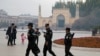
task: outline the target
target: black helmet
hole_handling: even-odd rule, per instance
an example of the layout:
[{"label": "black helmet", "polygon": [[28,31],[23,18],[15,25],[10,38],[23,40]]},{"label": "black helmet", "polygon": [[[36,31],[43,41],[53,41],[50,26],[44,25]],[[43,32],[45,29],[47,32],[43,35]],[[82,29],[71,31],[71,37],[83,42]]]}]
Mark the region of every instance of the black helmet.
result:
[{"label": "black helmet", "polygon": [[10,24],[13,26],[14,24],[15,23]]},{"label": "black helmet", "polygon": [[39,30],[39,28],[36,28],[36,30]]},{"label": "black helmet", "polygon": [[46,25],[45,23],[45,27],[48,27],[49,26],[48,22]]},{"label": "black helmet", "polygon": [[33,27],[33,23],[28,23],[27,27],[28,26],[29,26]]},{"label": "black helmet", "polygon": [[70,31],[70,28],[67,27],[66,30]]}]

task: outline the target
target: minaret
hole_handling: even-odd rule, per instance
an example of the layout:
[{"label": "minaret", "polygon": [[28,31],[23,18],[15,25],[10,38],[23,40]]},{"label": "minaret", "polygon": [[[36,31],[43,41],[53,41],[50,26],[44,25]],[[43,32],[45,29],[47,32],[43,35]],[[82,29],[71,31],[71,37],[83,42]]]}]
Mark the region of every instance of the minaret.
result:
[{"label": "minaret", "polygon": [[41,16],[41,5],[39,5],[39,19]]},{"label": "minaret", "polygon": [[38,27],[41,27],[41,22],[40,24],[41,20],[41,16],[42,18],[41,13],[41,5],[39,5],[38,11],[39,9],[38,14]]},{"label": "minaret", "polygon": [[63,0],[63,7],[65,10],[65,0]]},{"label": "minaret", "polygon": [[65,0],[63,0],[64,5],[65,4]]},{"label": "minaret", "polygon": [[62,2],[63,1],[59,0],[61,6],[62,3]]},{"label": "minaret", "polygon": [[76,19],[79,19],[79,4],[76,4]]},{"label": "minaret", "polygon": [[61,2],[61,0],[60,0],[60,4]]}]

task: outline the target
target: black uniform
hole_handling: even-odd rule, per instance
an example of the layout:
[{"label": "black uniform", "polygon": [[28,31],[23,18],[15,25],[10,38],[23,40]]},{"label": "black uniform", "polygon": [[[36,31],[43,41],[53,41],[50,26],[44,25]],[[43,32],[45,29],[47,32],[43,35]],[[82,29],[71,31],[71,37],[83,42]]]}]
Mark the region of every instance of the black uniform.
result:
[{"label": "black uniform", "polygon": [[35,35],[36,39],[36,43],[38,46],[39,37],[41,34],[41,33],[37,31],[36,33],[35,31],[36,37]]},{"label": "black uniform", "polygon": [[14,38],[13,33],[14,35],[14,29],[12,27],[8,27],[6,34],[7,35],[9,36],[7,45],[11,44],[12,45],[13,45],[12,40],[13,42],[13,36]]},{"label": "black uniform", "polygon": [[33,29],[32,29],[28,31],[28,46],[26,52],[26,56],[29,56],[29,53],[31,49],[33,54],[34,53],[35,56],[38,56],[39,51],[37,50],[39,50],[37,44],[36,46],[34,34],[35,33]]},{"label": "black uniform", "polygon": [[54,56],[56,56],[52,50],[52,36],[53,34],[51,29],[49,27],[48,30],[47,28],[44,36],[45,38],[45,44],[44,45],[43,52],[44,56],[46,56],[47,52],[48,49],[49,53],[50,53]]},{"label": "black uniform", "polygon": [[74,35],[74,32],[73,34],[69,33],[68,32],[65,36],[64,42],[65,44],[65,56],[73,56],[71,52],[70,53],[70,49],[72,45],[72,39]]}]

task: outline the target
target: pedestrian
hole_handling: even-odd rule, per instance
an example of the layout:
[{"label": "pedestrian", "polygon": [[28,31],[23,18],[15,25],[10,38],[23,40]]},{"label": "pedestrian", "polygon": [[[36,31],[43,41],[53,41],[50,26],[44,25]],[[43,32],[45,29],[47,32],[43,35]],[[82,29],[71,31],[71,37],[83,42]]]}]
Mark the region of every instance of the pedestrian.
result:
[{"label": "pedestrian", "polygon": [[74,34],[75,33],[71,34],[70,32],[70,28],[66,28],[66,33],[64,41],[65,47],[65,56],[73,56],[73,55],[70,51],[70,49],[72,45],[72,41]]},{"label": "pedestrian", "polygon": [[29,28],[28,32],[27,36],[28,34],[28,47],[27,47],[25,56],[29,56],[30,50],[32,50],[32,53],[36,56],[38,56],[39,50],[38,52],[39,49],[35,42],[35,36],[34,38],[35,32],[33,28],[33,24],[31,23],[28,24],[28,30]]},{"label": "pedestrian", "polygon": [[10,27],[8,27],[6,34],[7,35],[9,36],[7,45],[9,46],[9,45],[13,46],[13,42],[12,44],[13,39],[14,29],[14,23],[12,23]]},{"label": "pedestrian", "polygon": [[36,37],[35,35],[36,39],[36,44],[38,45],[39,40],[39,36],[42,34],[39,32],[39,28],[36,28],[35,31]]},{"label": "pedestrian", "polygon": [[13,37],[13,44],[16,45],[16,39],[17,29],[16,31],[17,26],[14,26],[14,30]]},{"label": "pedestrian", "polygon": [[43,54],[45,56],[47,56],[47,51],[50,51],[48,52],[54,56],[56,56],[54,52],[52,50],[52,39],[53,33],[49,26],[49,24],[46,24],[45,26],[46,32],[44,32],[45,44],[44,42]]},{"label": "pedestrian", "polygon": [[98,30],[96,29],[98,28],[94,28],[92,31],[92,36],[96,36]]},{"label": "pedestrian", "polygon": [[21,37],[22,44],[24,44],[24,42],[26,38],[25,34],[23,33],[22,32]]}]

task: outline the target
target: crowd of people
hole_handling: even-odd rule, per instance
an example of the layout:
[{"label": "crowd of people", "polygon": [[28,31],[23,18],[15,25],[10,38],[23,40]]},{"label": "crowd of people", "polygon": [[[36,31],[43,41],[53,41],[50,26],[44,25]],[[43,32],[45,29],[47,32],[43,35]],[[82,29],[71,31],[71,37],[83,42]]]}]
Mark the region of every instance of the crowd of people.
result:
[{"label": "crowd of people", "polygon": [[[32,52],[35,56],[39,56],[38,55],[40,52],[40,50],[38,46],[39,38],[39,36],[42,34],[39,32],[39,28],[33,29],[33,25],[34,24],[30,23],[26,26],[28,26],[28,30],[27,37],[26,37],[23,32],[21,35],[22,44],[24,44],[24,40],[27,39],[28,39],[28,46],[27,47],[25,56],[29,56],[30,51],[32,51]],[[43,56],[47,56],[47,50],[52,56],[56,56],[57,55],[53,52],[52,47],[52,39],[53,33],[51,29],[50,28],[49,24],[45,24],[45,29],[46,31],[42,33],[44,33],[44,37],[45,41],[43,51]],[[71,34],[70,32],[70,28],[66,28],[65,32],[66,30],[65,40],[64,38],[65,48],[65,56],[74,56],[70,51],[70,49],[72,45],[72,41],[74,34],[75,33]],[[7,45],[9,46],[12,45],[10,46],[16,45],[15,40],[16,40],[16,36],[17,32],[16,27],[14,23],[12,23],[10,27],[8,27],[6,34],[6,35],[10,37],[8,37],[8,41]]]}]

